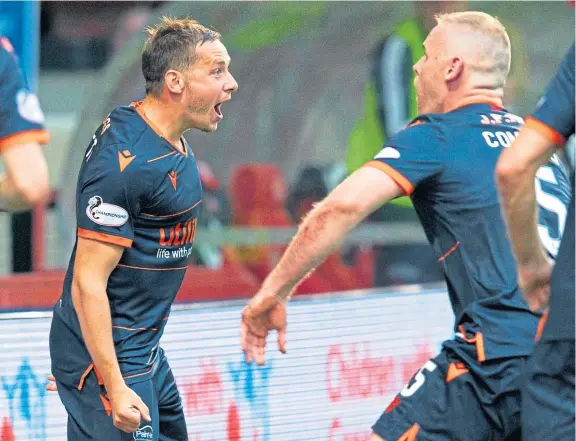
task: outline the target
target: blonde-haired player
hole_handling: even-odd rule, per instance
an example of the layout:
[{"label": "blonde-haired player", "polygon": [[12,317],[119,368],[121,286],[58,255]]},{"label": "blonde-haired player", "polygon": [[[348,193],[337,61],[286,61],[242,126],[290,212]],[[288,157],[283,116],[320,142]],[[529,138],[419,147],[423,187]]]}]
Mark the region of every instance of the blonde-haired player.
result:
[{"label": "blonde-haired player", "polygon": [[[532,350],[539,317],[529,310],[518,287],[515,263],[499,208],[494,172],[500,153],[509,145],[522,124],[523,119],[502,109],[503,90],[510,65],[510,43],[504,27],[497,19],[481,12],[464,12],[441,16],[424,43],[425,55],[414,67],[420,116],[389,140],[375,158],[349,177],[310,212],[279,263],[244,311],[242,323],[242,344],[248,360],[264,364],[266,336],[271,329],[278,329],[280,349],[284,351],[286,342],[286,312],[284,304],[302,278],[339,246],[346,234],[380,205],[402,195],[411,195],[421,222],[443,268],[455,317],[455,338],[444,342],[441,354],[426,363],[387,408],[373,427],[372,441],[494,441],[520,439],[520,390],[524,365]],[[558,188],[551,188],[549,197],[557,197],[561,204],[567,204],[569,196]],[[566,176],[558,163],[551,163],[551,171],[567,186]],[[542,215],[543,229],[554,228],[557,223]]]}]

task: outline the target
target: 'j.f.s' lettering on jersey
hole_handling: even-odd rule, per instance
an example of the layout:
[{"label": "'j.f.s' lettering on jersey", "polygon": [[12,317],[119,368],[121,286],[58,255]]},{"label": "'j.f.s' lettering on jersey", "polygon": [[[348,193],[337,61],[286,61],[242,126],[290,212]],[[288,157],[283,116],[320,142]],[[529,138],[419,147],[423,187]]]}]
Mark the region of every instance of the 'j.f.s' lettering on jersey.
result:
[{"label": "'j.f.s' lettering on jersey", "polygon": [[[420,116],[406,128],[388,140],[382,151],[367,165],[379,168],[388,174],[411,197],[428,239],[434,248],[445,273],[450,298],[456,318],[456,330],[464,324],[462,331],[479,335],[479,357],[486,359],[530,354],[539,317],[530,312],[518,288],[516,266],[501,214],[494,176],[496,164],[502,151],[513,143],[524,120],[493,104],[487,103],[471,103],[445,114],[432,114]],[[540,214],[540,228],[544,243],[551,256],[555,256],[565,220],[570,193],[568,177],[560,162],[554,159],[538,175]]]}]

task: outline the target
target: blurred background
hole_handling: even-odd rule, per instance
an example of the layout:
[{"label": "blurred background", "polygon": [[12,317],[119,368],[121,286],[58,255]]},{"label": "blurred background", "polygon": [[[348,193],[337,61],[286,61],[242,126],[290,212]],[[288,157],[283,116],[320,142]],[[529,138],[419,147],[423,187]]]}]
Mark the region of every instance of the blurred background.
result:
[{"label": "blurred background", "polygon": [[[225,117],[216,133],[187,132],[186,137],[199,162],[205,197],[192,260],[163,340],[180,388],[193,441],[364,440],[382,408],[451,333],[452,316],[439,267],[427,243],[409,199],[403,197],[381,208],[351,234],[348,241],[300,286],[291,317],[288,355],[276,360],[273,352],[266,368],[244,364],[238,347],[237,326],[242,303],[231,300],[252,295],[281,255],[302,217],[348,174],[373,157],[387,139],[417,115],[411,66],[421,57],[423,40],[434,23],[434,13],[473,9],[499,16],[512,40],[512,69],[505,96],[506,109],[523,116],[532,110],[575,35],[574,5],[567,1],[513,2],[454,1],[436,2],[268,2],[0,1],[0,34],[10,38],[28,83],[38,94],[51,138],[46,148],[52,192],[52,202],[27,214],[0,214],[0,342],[4,353],[0,366],[0,441],[64,439],[65,413],[56,395],[44,392],[45,376],[50,369],[47,339],[51,307],[59,296],[64,273],[75,238],[75,190],[78,171],[93,132],[113,108],[145,97],[139,59],[147,28],[163,16],[190,17],[221,32],[232,59],[231,70],[241,87],[224,109]],[[219,303],[190,303],[209,300]]]}]

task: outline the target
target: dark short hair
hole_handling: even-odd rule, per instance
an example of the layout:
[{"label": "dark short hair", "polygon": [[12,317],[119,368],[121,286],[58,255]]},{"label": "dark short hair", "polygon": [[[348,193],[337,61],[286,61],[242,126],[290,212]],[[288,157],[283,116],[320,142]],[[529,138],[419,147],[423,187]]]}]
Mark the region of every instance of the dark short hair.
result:
[{"label": "dark short hair", "polygon": [[145,81],[146,94],[157,94],[161,92],[165,74],[168,70],[173,69],[182,71],[192,65],[195,60],[195,47],[201,43],[221,40],[221,35],[217,32],[202,25],[192,19],[178,19],[163,17],[160,24],[147,29],[149,34],[142,53],[142,70]]}]

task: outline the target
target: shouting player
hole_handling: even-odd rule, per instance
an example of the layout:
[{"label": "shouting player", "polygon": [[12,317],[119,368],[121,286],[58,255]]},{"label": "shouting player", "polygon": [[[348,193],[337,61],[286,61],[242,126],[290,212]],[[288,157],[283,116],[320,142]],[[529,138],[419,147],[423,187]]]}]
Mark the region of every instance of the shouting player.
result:
[{"label": "shouting player", "polygon": [[[277,329],[280,349],[285,352],[286,315],[285,304],[301,279],[337,248],[349,231],[380,205],[401,195],[411,195],[421,222],[443,268],[455,317],[455,338],[444,342],[441,354],[426,363],[375,423],[370,441],[455,441],[493,441],[519,436],[521,372],[532,349],[539,317],[529,310],[518,287],[515,262],[500,212],[494,172],[500,153],[515,137],[523,120],[502,108],[503,91],[510,66],[510,41],[502,24],[490,15],[478,11],[442,15],[424,43],[425,54],[414,67],[420,117],[389,140],[375,158],[353,174],[336,188],[305,219],[283,257],[243,312],[242,345],[248,361],[265,362],[265,342],[270,329]],[[557,176],[565,177],[557,162],[550,164]],[[567,199],[566,194],[553,188],[556,197]]]},{"label": "shouting player", "polygon": [[[575,439],[575,408],[574,404],[575,372],[575,279],[574,193],[568,211],[561,205],[550,201],[549,206],[558,210],[559,228],[566,228],[561,243],[554,272],[546,251],[537,239],[539,227],[535,214],[536,198],[542,187],[534,184],[534,176],[538,176],[542,186],[556,183],[556,176],[539,167],[547,161],[557,148],[562,147],[575,130],[575,48],[573,44],[565,57],[556,76],[551,82],[535,113],[529,118],[511,147],[501,156],[497,168],[498,183],[511,241],[517,259],[519,281],[528,304],[535,311],[547,307],[550,299],[549,314],[528,367],[528,380],[523,398],[523,440],[528,441],[570,441]],[[572,176],[572,193],[574,181]]]},{"label": "shouting player", "polygon": [[29,90],[24,79],[21,74],[12,45],[6,37],[0,36],[0,120],[0,152],[2,156],[6,171],[5,175],[0,174],[0,211],[9,211],[13,212],[28,210],[46,201],[49,191],[48,169],[41,145],[48,142],[49,136],[44,127],[44,116],[35,94]]},{"label": "shouting player", "polygon": [[60,397],[68,413],[68,439],[72,441],[97,440],[180,441],[188,439],[181,400],[166,358],[159,344],[171,307],[184,277],[195,233],[202,190],[194,155],[182,135],[189,128],[213,133],[223,117],[221,106],[239,86],[228,70],[230,58],[219,34],[189,19],[166,19],[151,30],[142,54],[142,68],[146,83],[146,98],[141,102],[115,108],[96,131],[88,148],[79,175],[77,193],[77,240],[70,262],[61,297],[55,305],[50,336],[52,370]]}]

